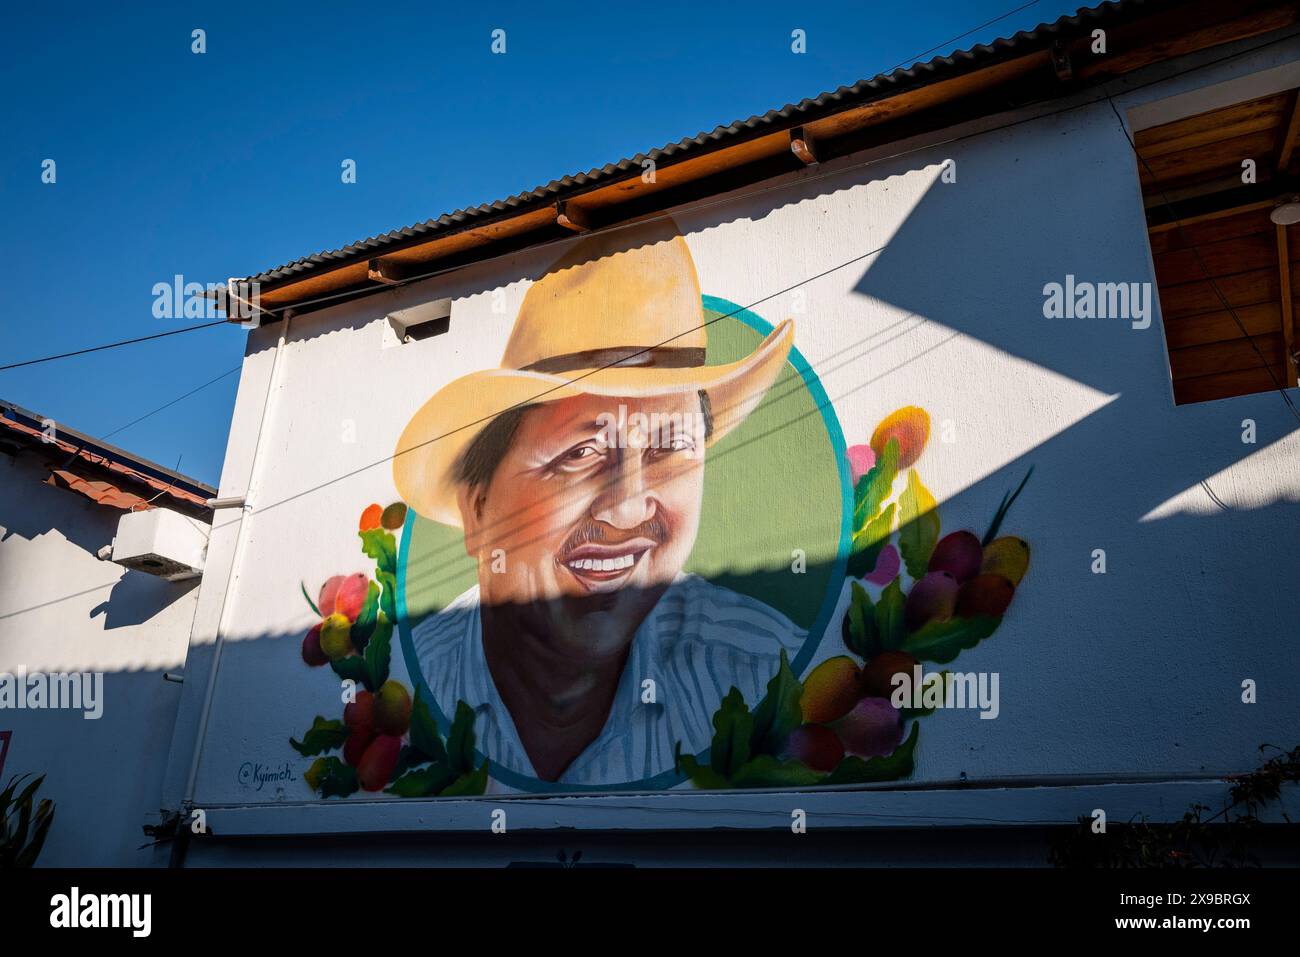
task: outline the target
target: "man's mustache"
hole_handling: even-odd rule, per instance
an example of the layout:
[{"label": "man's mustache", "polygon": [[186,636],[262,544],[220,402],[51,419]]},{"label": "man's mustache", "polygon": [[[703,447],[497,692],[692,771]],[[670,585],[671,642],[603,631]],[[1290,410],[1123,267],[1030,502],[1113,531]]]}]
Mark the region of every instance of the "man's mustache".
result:
[{"label": "man's mustache", "polygon": [[611,529],[602,523],[593,521],[585,522],[571,533],[560,550],[560,554],[568,554],[580,546],[591,543],[600,544],[614,544],[639,538],[644,538],[661,545],[668,540],[670,534],[667,525],[657,516],[642,523],[632,530],[620,533],[611,541]]}]

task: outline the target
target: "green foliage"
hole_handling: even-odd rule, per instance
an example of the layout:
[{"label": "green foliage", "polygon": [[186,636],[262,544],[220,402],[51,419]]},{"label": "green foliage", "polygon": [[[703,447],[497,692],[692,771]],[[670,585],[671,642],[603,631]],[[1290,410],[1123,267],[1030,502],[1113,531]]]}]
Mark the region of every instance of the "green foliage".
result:
[{"label": "green foliage", "polygon": [[901,586],[900,578],[896,577],[882,592],[880,599],[875,606],[875,626],[880,646],[886,650],[895,650],[903,646],[905,634],[904,618],[905,600]]},{"label": "green foliage", "polygon": [[447,751],[428,706],[419,690],[417,690],[412,710],[409,734],[411,746],[428,761],[447,763]]},{"label": "green foliage", "polygon": [[[1048,860],[1053,866],[1063,868],[1200,868],[1260,865],[1248,847],[1260,822],[1258,815],[1263,806],[1279,799],[1282,784],[1300,782],[1300,745],[1287,752],[1280,752],[1253,773],[1234,777],[1224,809],[1206,818],[1208,806],[1192,804],[1179,820],[1170,823],[1150,822],[1145,814],[1127,822],[1108,822],[1104,832],[1093,832],[1094,819],[1083,815],[1051,845]],[[1261,753],[1271,746],[1260,746]]]},{"label": "green foliage", "polygon": [[300,582],[300,587],[304,598],[311,609],[318,617],[322,617],[319,609],[308,593],[305,587],[305,583]]},{"label": "green foliage", "polygon": [[473,728],[475,718],[473,710],[463,701],[459,701],[448,735],[446,748],[449,767],[458,774],[473,770],[475,734]]},{"label": "green foliage", "polygon": [[290,737],[290,745],[303,756],[313,756],[341,747],[345,742],[350,732],[341,720],[328,720],[317,714],[310,729],[305,733],[301,742]]},{"label": "green foliage", "polygon": [[54,817],[54,803],[49,799],[43,799],[32,808],[36,793],[45,778],[43,774],[29,783],[15,799],[14,794],[18,787],[29,775],[15,776],[0,795],[0,869],[29,868],[33,866],[42,849]]},{"label": "green foliage", "polygon": [[753,718],[739,690],[733,686],[722,701],[719,709],[712,718],[715,731],[710,750],[710,767],[729,779],[749,759],[753,725]]},{"label": "green foliage", "polygon": [[749,749],[752,754],[778,754],[784,746],[789,733],[802,723],[801,701],[802,687],[790,667],[786,653],[783,649],[780,654],[780,664],[776,674],[767,684],[767,693],[753,713],[753,721]]},{"label": "green foliage", "polygon": [[360,788],[356,770],[337,757],[330,756],[317,761],[322,762],[318,782],[318,788],[322,798],[335,797],[348,797]]},{"label": "green foliage", "polygon": [[919,724],[913,723],[912,730],[906,739],[889,755],[863,759],[852,755],[845,757],[835,769],[821,783],[828,785],[837,785],[867,783],[896,780],[910,775],[914,768],[914,753],[919,733]]},{"label": "green foliage", "polygon": [[369,585],[366,597],[360,612],[351,627],[349,635],[353,647],[360,651],[365,649],[377,625],[379,608],[379,600],[380,588],[373,580]]},{"label": "green foliage", "polygon": [[850,602],[843,621],[843,635],[846,648],[852,653],[865,660],[869,660],[877,655],[882,649],[879,632],[876,625],[875,607],[866,591],[858,582],[853,581],[850,588]]},{"label": "green foliage", "polygon": [[907,486],[900,497],[899,532],[899,551],[909,574],[914,580],[922,577],[926,572],[931,555],[939,539],[941,528],[939,514],[933,497],[920,481],[916,469],[911,469],[908,474]]},{"label": "green foliage", "polygon": [[434,763],[421,768],[404,773],[397,778],[387,792],[403,797],[421,797],[439,794],[455,780],[456,776],[445,763]]},{"label": "green foliage", "polygon": [[981,541],[981,546],[987,546],[996,538],[1002,522],[1010,508],[1023,489],[1033,471],[1032,465],[1015,491],[1004,494],[1003,498],[988,529]]},{"label": "green foliage", "polygon": [[392,623],[384,613],[380,612],[377,618],[375,628],[366,646],[363,657],[364,667],[363,679],[367,688],[373,692],[377,691],[388,679],[390,670]]},{"label": "green foliage", "polygon": [[922,661],[929,661],[942,664],[950,662],[963,650],[970,648],[991,635],[1003,620],[999,617],[976,617],[972,618],[953,618],[945,620],[928,622],[919,629],[906,637],[901,646],[902,650]]}]

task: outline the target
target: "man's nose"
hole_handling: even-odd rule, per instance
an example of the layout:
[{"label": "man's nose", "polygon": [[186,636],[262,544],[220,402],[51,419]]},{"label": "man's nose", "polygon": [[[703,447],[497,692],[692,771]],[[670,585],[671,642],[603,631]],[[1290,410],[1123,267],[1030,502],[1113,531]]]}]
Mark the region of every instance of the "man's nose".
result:
[{"label": "man's nose", "polygon": [[620,529],[632,529],[649,520],[655,514],[656,502],[651,490],[647,487],[642,455],[638,449],[621,449],[607,483],[593,503],[591,516],[596,520]]}]

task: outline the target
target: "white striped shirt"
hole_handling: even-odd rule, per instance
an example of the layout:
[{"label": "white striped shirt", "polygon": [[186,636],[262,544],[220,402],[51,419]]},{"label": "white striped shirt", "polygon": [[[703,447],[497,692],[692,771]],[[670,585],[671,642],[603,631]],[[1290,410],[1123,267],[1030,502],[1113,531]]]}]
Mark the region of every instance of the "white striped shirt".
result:
[{"label": "white striped shirt", "polygon": [[[707,750],[713,734],[712,717],[732,686],[739,689],[751,709],[758,704],[777,669],[782,648],[792,660],[807,636],[782,614],[756,600],[691,575],[679,575],[638,628],[606,722],[600,734],[566,769],[556,783],[586,786],[616,785],[644,780],[673,769],[675,744],[680,741],[684,755]],[[530,779],[537,777],[510,716],[492,681],[483,648],[477,584],[412,629],[413,644],[425,680],[443,715],[452,715],[460,699],[475,709],[476,748],[492,760],[494,779],[502,767]],[[642,703],[642,687],[646,678],[655,681],[655,704]],[[492,792],[515,790],[494,780]]]}]

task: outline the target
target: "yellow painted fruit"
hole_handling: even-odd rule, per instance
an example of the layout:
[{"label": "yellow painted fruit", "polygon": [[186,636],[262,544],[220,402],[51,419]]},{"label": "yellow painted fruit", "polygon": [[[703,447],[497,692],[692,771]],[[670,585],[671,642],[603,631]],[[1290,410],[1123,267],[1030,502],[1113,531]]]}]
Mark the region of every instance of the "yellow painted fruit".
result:
[{"label": "yellow painted fruit", "polygon": [[304,779],[312,790],[318,790],[320,785],[320,780],[324,774],[327,764],[326,758],[318,757],[304,774]]},{"label": "yellow painted fruit", "polygon": [[804,679],[801,700],[802,717],[805,723],[820,724],[838,719],[850,711],[862,695],[859,670],[855,660],[846,656],[837,656],[822,662]]},{"label": "yellow painted fruit", "polygon": [[1029,563],[1029,546],[1024,540],[1011,536],[1004,536],[993,541],[984,549],[980,573],[1001,575],[1017,587],[1025,574]]},{"label": "yellow painted fruit", "polygon": [[408,691],[400,682],[390,679],[383,684],[374,696],[373,705],[373,718],[375,728],[382,734],[401,736],[409,727],[412,704]]},{"label": "yellow painted fruit", "polygon": [[351,623],[345,614],[335,613],[328,616],[323,622],[320,634],[320,648],[331,661],[336,661],[346,657],[354,651],[350,638]]}]

